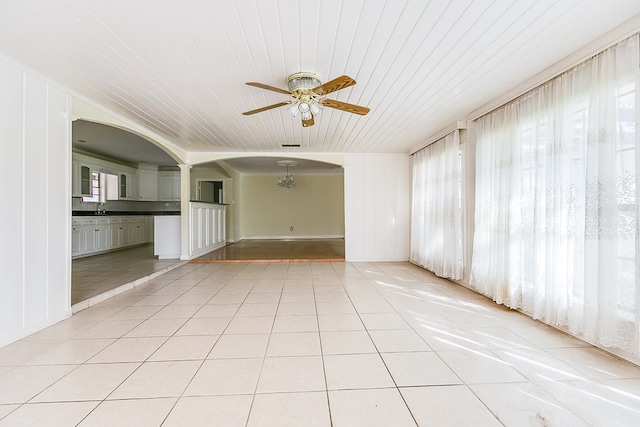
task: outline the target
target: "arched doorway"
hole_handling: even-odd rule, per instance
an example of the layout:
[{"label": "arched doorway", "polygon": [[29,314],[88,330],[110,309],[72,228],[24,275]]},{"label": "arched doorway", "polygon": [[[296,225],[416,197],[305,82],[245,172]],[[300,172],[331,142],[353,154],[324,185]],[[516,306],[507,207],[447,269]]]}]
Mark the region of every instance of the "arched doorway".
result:
[{"label": "arched doorway", "polygon": [[[199,258],[199,261],[214,260],[243,260],[247,261],[292,260],[344,260],[344,174],[341,165],[309,159],[280,156],[247,156],[230,158],[195,166],[191,169],[192,179],[199,183],[222,178],[224,202],[227,206],[227,228],[228,246]],[[283,183],[286,174],[293,177],[295,185],[287,185]],[[209,167],[214,169],[208,174],[204,171]],[[200,187],[198,194],[203,194]]]},{"label": "arched doorway", "polygon": [[116,289],[177,265],[179,260],[159,260],[154,256],[152,215],[181,213],[180,202],[170,190],[167,197],[158,198],[159,185],[166,181],[169,187],[179,174],[176,159],[153,143],[139,135],[114,126],[83,120],[75,120],[72,125],[72,219],[72,254],[71,305],[76,310]]}]

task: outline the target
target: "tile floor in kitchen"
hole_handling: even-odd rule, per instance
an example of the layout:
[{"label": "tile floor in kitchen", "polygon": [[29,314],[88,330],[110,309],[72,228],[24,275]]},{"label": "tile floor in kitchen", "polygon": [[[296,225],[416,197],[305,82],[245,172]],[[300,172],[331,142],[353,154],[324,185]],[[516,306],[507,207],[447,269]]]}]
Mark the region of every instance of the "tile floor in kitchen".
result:
[{"label": "tile floor in kitchen", "polygon": [[177,259],[167,259],[161,260],[153,255],[154,249],[153,244],[139,246],[105,253],[81,258],[72,259],[72,288],[71,292],[72,298],[71,304],[74,305],[127,283],[132,282],[142,277],[170,268],[179,263]]},{"label": "tile floor in kitchen", "polygon": [[519,426],[637,426],[640,419],[640,369],[578,340],[407,263],[285,262],[284,263],[188,263],[0,350],[0,426],[280,426]]}]

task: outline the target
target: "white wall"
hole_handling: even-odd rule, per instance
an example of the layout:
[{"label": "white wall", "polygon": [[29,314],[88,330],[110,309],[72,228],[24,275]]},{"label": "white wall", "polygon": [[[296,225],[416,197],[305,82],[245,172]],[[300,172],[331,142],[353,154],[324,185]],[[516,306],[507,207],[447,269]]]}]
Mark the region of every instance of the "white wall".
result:
[{"label": "white wall", "polygon": [[405,261],[409,259],[410,243],[410,157],[406,154],[349,154],[344,156],[345,196],[345,244],[346,260],[350,262]]},{"label": "white wall", "polygon": [[0,181],[2,185],[2,203],[0,227],[0,329],[0,347],[70,315],[71,258],[70,253],[71,148],[70,123],[67,117],[71,103],[69,95],[60,89],[25,71],[19,66],[0,57],[0,139],[3,163],[0,169]]}]

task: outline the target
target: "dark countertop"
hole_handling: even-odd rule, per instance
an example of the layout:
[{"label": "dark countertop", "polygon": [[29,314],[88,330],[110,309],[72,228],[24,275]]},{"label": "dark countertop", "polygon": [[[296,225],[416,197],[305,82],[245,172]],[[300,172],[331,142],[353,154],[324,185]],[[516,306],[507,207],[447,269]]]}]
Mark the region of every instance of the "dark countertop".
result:
[{"label": "dark countertop", "polygon": [[150,215],[154,216],[171,215],[179,215],[182,213],[179,211],[107,211],[102,215],[98,215],[93,211],[72,211],[72,216],[116,216],[139,215]]},{"label": "dark countertop", "polygon": [[209,202],[197,200],[190,200],[190,202],[201,203],[211,204],[216,205],[227,206],[230,204],[226,203],[219,203]]}]

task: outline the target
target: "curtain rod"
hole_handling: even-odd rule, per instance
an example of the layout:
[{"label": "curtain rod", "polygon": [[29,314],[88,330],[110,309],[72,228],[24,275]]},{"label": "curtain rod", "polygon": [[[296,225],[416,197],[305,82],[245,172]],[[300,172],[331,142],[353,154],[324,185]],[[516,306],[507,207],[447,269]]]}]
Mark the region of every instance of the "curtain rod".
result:
[{"label": "curtain rod", "polygon": [[467,129],[468,125],[466,120],[460,119],[451,125],[432,135],[428,138],[426,143],[422,143],[418,145],[411,148],[409,154],[412,155],[426,147],[434,143],[443,138],[449,134],[457,130],[463,129]]}]

